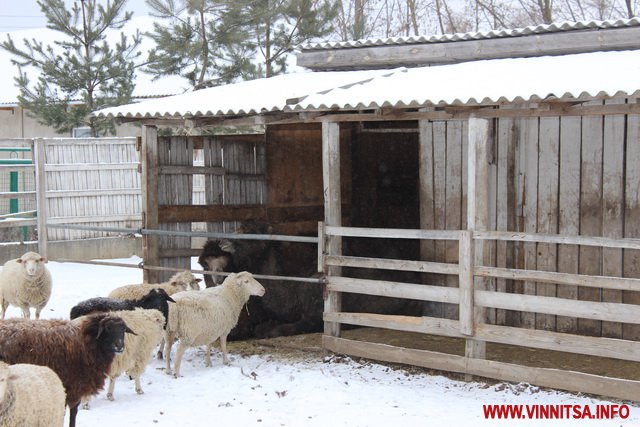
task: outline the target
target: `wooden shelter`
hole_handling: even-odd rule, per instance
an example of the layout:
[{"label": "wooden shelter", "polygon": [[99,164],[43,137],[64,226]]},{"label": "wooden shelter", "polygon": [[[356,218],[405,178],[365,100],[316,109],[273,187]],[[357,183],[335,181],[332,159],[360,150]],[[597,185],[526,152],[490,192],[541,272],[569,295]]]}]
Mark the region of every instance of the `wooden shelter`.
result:
[{"label": "wooden shelter", "polygon": [[[281,234],[319,234],[319,268],[326,276],[325,329],[324,346],[336,352],[475,375],[640,400],[640,381],[510,363],[485,359],[485,342],[507,344],[638,362],[640,357],[640,113],[639,101],[640,20],[544,26],[498,33],[478,33],[423,39],[407,39],[310,46],[301,50],[299,62],[323,71],[246,82],[165,99],[162,104],[150,102],[104,110],[97,114],[142,122],[143,205],[145,228],[189,231],[191,222],[206,221],[221,230],[219,222],[258,219],[270,221]],[[342,323],[459,338],[467,342],[464,356],[341,338]],[[411,299],[424,303],[421,315],[344,312],[341,301],[344,293]],[[186,266],[190,245],[188,237],[145,237],[145,264]],[[263,125],[263,134],[240,136],[158,137],[157,126],[178,125],[195,128],[213,125],[238,126]],[[207,205],[193,205],[189,199],[194,174],[206,176]],[[192,149],[204,149],[204,166],[192,166]],[[351,272],[365,269],[380,273],[365,277]],[[373,67],[384,67],[368,71],[346,71]],[[409,273],[418,280],[402,280]]]}]

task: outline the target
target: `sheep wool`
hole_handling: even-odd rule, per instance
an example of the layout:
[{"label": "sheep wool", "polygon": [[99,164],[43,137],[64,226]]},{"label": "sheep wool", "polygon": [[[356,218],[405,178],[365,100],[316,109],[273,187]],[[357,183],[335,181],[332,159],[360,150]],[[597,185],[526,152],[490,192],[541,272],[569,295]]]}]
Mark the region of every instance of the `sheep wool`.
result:
[{"label": "sheep wool", "polygon": [[114,400],[113,395],[116,377],[125,372],[135,381],[135,389],[138,394],[144,394],[140,382],[140,377],[144,372],[151,358],[153,350],[159,343],[163,335],[164,317],[160,311],[153,309],[138,309],[131,311],[117,311],[111,314],[121,318],[137,335],[125,334],[124,352],[116,355],[108,372],[108,376],[110,380],[107,395],[108,400]]},{"label": "sheep wool", "polygon": [[176,353],[175,368],[175,377],[179,376],[181,360],[185,350],[189,347],[203,345],[207,346],[205,353],[205,366],[211,366],[210,352],[214,342],[219,339],[223,357],[223,364],[228,364],[226,345],[226,337],[237,323],[240,311],[252,295],[263,296],[265,292],[264,287],[248,272],[230,274],[221,285],[217,287],[207,288],[199,292],[189,291],[182,292],[172,295],[176,303],[170,306],[169,319],[166,330],[166,372],[171,374],[170,359],[170,350],[174,339],[179,337],[180,343]]},{"label": "sheep wool", "polygon": [[36,252],[27,252],[19,258],[6,262],[0,273],[0,315],[4,320],[6,311],[10,304],[19,307],[22,311],[24,318],[30,318],[30,307],[35,307],[35,316],[38,320],[40,313],[49,300],[51,294],[52,284],[51,274],[44,264],[48,261]]},{"label": "sheep wool", "polygon": [[4,427],[62,427],[64,423],[65,407],[65,391],[61,381],[54,371],[47,367],[27,364],[8,365],[0,361],[0,425]]},{"label": "sheep wool", "polygon": [[199,290],[199,282],[202,280],[197,278],[189,271],[182,271],[174,275],[166,282],[158,284],[135,284],[122,286],[112,290],[107,297],[125,300],[132,300],[141,298],[153,289],[164,289],[168,295],[172,295],[178,292],[189,290]]}]

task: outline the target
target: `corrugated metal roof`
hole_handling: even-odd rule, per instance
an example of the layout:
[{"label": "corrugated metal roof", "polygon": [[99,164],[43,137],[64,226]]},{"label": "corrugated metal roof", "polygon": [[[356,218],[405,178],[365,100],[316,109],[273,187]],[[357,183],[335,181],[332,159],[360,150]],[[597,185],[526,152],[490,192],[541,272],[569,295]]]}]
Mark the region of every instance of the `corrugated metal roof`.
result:
[{"label": "corrugated metal roof", "polygon": [[297,46],[302,51],[381,46],[450,42],[515,37],[540,34],[582,30],[591,30],[640,26],[640,18],[627,19],[599,21],[563,22],[543,25],[529,26],[524,28],[448,34],[427,36],[418,36],[372,39],[366,39],[351,41],[335,42],[313,43]]},{"label": "corrugated metal roof", "polygon": [[242,115],[281,111],[288,112],[373,109],[384,107],[415,107],[437,105],[470,105],[551,99],[574,99],[607,95],[635,95],[640,89],[640,50],[630,51],[602,52],[546,57],[497,59],[428,67],[406,68],[387,70],[298,73],[244,82],[156,100],[101,110],[96,115],[140,118],[147,117],[172,117]]},{"label": "corrugated metal roof", "polygon": [[297,73],[280,75],[275,77],[259,79],[205,89],[174,96],[104,109],[96,112],[97,116],[113,116],[141,118],[148,117],[177,117],[241,115],[249,115],[267,112],[282,111],[288,103],[295,103],[301,98],[311,94],[362,82],[377,76],[392,73],[394,70],[371,70],[365,71]]}]

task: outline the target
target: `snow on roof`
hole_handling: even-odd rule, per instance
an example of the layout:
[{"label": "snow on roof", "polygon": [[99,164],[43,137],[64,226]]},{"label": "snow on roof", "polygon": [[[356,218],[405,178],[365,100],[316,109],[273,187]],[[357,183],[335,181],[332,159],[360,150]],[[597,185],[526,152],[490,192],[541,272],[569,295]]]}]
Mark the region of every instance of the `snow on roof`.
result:
[{"label": "snow on roof", "polygon": [[[136,86],[133,93],[134,98],[157,97],[182,93],[190,86],[183,78],[176,76],[164,77],[154,81],[150,75],[140,71],[136,73]],[[11,105],[16,105],[19,93],[19,89],[15,84],[14,78],[18,76],[18,68],[10,62],[15,57],[4,49],[0,49],[0,81],[5,82],[0,95],[0,104]],[[8,32],[0,32],[0,40],[5,41],[9,35],[17,46],[21,46],[24,39],[30,40],[34,39],[46,43],[51,43],[61,37],[59,32],[46,28],[36,28],[34,29],[20,30]],[[135,16],[120,30],[108,30],[107,39],[114,42],[119,41],[120,32],[129,35],[134,34],[137,29],[142,33],[153,30],[153,18],[149,16]],[[138,50],[142,53],[142,58],[146,57],[147,53],[153,46],[152,40],[147,37],[142,37],[142,42]],[[29,76],[34,83],[37,79],[37,71],[33,69],[28,69]]]},{"label": "snow on roof", "polygon": [[310,95],[297,105],[287,108],[294,111],[337,109],[368,109],[384,107],[404,107],[438,105],[471,105],[489,103],[544,100],[549,98],[568,99],[600,96],[631,95],[640,90],[640,50],[632,51],[600,52],[559,56],[486,60],[439,66],[406,69],[347,89],[337,88],[325,93]]},{"label": "snow on roof", "polygon": [[288,74],[206,89],[180,95],[100,110],[94,114],[99,116],[145,118],[233,115],[246,115],[281,111],[288,112],[367,109],[386,107],[414,107],[434,105],[472,105],[487,103],[542,100],[551,98],[573,99],[603,95],[633,95],[640,91],[640,50],[628,51],[602,52],[557,56],[485,60],[448,65],[387,70],[316,72]]},{"label": "snow on roof", "polygon": [[450,42],[514,37],[581,30],[592,30],[640,26],[640,17],[629,19],[598,21],[563,22],[531,26],[515,29],[507,29],[476,32],[459,33],[425,36],[417,36],[371,39],[364,39],[352,41],[313,43],[298,46],[299,50],[304,51],[349,48],[381,46]]},{"label": "snow on roof", "polygon": [[140,118],[147,117],[177,117],[256,114],[267,112],[282,111],[288,103],[295,103],[303,96],[357,83],[394,72],[394,70],[370,70],[368,71],[309,72],[286,74],[209,88],[174,96],[104,109],[96,112],[96,116],[115,116]]}]

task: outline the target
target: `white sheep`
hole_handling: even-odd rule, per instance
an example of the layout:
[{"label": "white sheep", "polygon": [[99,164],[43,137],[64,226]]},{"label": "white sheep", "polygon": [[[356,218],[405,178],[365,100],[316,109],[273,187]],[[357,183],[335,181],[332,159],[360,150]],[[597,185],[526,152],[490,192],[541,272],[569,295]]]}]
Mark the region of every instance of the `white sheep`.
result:
[{"label": "white sheep", "polygon": [[176,303],[170,306],[165,336],[166,346],[165,350],[166,358],[166,372],[171,375],[170,358],[171,345],[176,337],[180,340],[175,362],[175,378],[179,376],[182,356],[188,347],[206,345],[205,360],[205,366],[211,366],[210,353],[214,342],[219,339],[224,364],[228,365],[226,342],[227,336],[237,323],[239,315],[243,307],[252,295],[263,296],[265,292],[264,287],[254,279],[251,273],[243,272],[229,275],[220,286],[208,288],[197,292],[193,291],[186,291],[172,295]]},{"label": "white sheep", "polygon": [[174,275],[166,282],[158,284],[135,284],[122,286],[115,289],[109,293],[108,297],[124,300],[134,300],[139,299],[148,294],[151,289],[156,288],[164,289],[169,296],[175,293],[191,289],[196,290],[200,290],[199,283],[202,280],[197,278],[189,271],[182,271]]},{"label": "white sheep", "polygon": [[40,313],[49,300],[51,294],[52,282],[51,274],[45,265],[47,259],[34,252],[27,252],[19,258],[6,262],[0,273],[0,315],[3,320],[9,304],[21,308],[24,318],[30,318],[30,307],[35,307],[35,318],[39,319]]},{"label": "white sheep", "polygon": [[9,365],[0,361],[0,425],[4,427],[62,427],[64,423],[65,407],[65,390],[59,377],[49,367],[27,364]]}]

